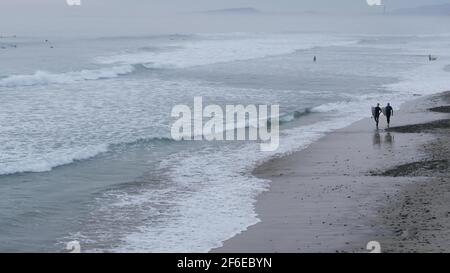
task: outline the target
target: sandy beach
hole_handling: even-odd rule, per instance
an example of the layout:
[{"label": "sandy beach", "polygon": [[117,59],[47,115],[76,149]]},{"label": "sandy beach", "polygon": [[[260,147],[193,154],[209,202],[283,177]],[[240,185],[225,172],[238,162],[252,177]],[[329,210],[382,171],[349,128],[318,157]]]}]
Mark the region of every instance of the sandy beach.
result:
[{"label": "sandy beach", "polygon": [[271,181],[271,188],[257,199],[256,210],[261,221],[244,232],[225,242],[223,247],[213,251],[230,253],[239,252],[269,253],[310,252],[368,252],[365,247],[369,241],[379,241],[383,252],[450,252],[450,212],[448,205],[450,193],[449,154],[450,150],[449,131],[450,126],[449,117],[450,92],[428,97],[419,97],[414,101],[402,105],[401,110],[395,112],[391,129],[386,129],[386,119],[381,117],[380,129],[376,130],[373,121],[369,118],[360,121],[344,129],[333,132],[304,150],[283,158],[275,159],[259,167],[255,172],[257,176]]}]

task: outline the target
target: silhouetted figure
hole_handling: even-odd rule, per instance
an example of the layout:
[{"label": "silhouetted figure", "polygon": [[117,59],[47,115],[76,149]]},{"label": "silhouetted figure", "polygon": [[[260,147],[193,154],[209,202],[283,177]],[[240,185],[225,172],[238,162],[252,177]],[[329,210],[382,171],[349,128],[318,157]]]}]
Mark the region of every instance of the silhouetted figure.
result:
[{"label": "silhouetted figure", "polygon": [[390,125],[391,118],[394,114],[394,111],[390,104],[391,103],[388,103],[386,109],[386,115],[388,127],[389,129]]},{"label": "silhouetted figure", "polygon": [[379,126],[379,121],[380,115],[382,112],[382,110],[379,103],[378,103],[374,110],[374,117],[376,124],[377,129]]},{"label": "silhouetted figure", "polygon": [[313,61],[316,62],[317,62],[317,58],[318,57],[314,56]]}]

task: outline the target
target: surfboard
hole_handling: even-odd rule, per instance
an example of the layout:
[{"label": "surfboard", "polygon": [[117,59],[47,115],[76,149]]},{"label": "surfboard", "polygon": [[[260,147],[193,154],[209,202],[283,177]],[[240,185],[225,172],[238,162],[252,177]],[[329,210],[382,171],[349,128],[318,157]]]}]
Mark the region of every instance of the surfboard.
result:
[{"label": "surfboard", "polygon": [[387,116],[387,111],[386,107],[382,107],[382,112],[384,116]]},{"label": "surfboard", "polygon": [[372,107],[371,109],[372,113],[372,117],[375,117],[376,111],[376,107]]}]

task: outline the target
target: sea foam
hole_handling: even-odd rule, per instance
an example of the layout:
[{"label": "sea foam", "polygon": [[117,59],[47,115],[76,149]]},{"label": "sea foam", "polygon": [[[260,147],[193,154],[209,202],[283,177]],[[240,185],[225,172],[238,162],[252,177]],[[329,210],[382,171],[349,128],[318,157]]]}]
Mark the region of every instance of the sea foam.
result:
[{"label": "sea foam", "polygon": [[31,75],[13,75],[0,79],[0,87],[9,87],[32,86],[36,85],[59,84],[71,84],[82,81],[90,80],[94,80],[115,78],[119,76],[129,74],[135,71],[135,67],[131,65],[124,65],[120,66],[117,66],[97,69],[76,71],[64,73],[53,73],[45,71],[38,71]]}]

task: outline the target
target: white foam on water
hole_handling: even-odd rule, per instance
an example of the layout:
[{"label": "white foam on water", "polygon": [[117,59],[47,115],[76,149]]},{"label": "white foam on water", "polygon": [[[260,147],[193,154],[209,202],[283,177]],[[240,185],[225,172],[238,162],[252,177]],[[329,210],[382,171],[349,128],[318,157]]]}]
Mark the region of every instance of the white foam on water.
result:
[{"label": "white foam on water", "polygon": [[[223,147],[219,150],[210,151],[206,150],[184,154],[180,154],[163,162],[161,167],[167,169],[170,181],[186,190],[174,199],[169,199],[177,209],[166,220],[163,226],[150,222],[140,227],[138,231],[126,235],[119,246],[105,251],[125,252],[207,252],[214,248],[220,247],[223,241],[229,239],[260,221],[254,209],[257,196],[268,189],[269,181],[254,177],[250,173],[257,165],[270,158],[305,148],[328,132],[347,125],[350,121],[341,122],[329,121],[320,123],[283,132],[282,145],[278,151],[273,153],[260,152],[258,143]],[[141,193],[137,199],[144,201],[154,197],[153,191]],[[123,205],[123,201],[117,201]]]},{"label": "white foam on water", "polygon": [[147,68],[182,68],[226,62],[245,60],[292,53],[301,49],[307,49],[320,46],[345,45],[355,44],[359,41],[338,37],[332,38],[322,35],[305,35],[297,36],[293,35],[285,36],[275,35],[274,37],[268,38],[263,35],[244,38],[237,34],[229,35],[198,35],[207,39],[201,40],[187,41],[166,46],[166,50],[140,50],[134,53],[126,53],[94,58],[94,62],[104,65],[114,65],[95,69],[89,69],[59,73],[38,70],[34,74],[20,75],[10,75],[0,79],[0,87],[13,87],[58,84],[72,84],[89,80],[96,80],[109,79],[130,74],[136,70],[134,65],[139,64]]},{"label": "white foam on water", "polygon": [[348,45],[355,44],[359,41],[343,38],[335,37],[331,38],[323,35],[288,35],[284,36],[280,35],[253,35],[252,37],[240,38],[235,35],[204,35],[202,36],[209,39],[198,41],[190,41],[179,44],[173,44],[175,50],[166,52],[150,52],[128,53],[114,55],[95,58],[96,62],[103,64],[143,64],[149,68],[183,68],[220,63],[252,59],[292,53],[298,50],[337,45]]},{"label": "white foam on water", "polygon": [[404,94],[418,94],[425,95],[448,91],[450,88],[450,72],[445,70],[445,69],[450,61],[448,56],[437,61],[428,63],[428,64],[420,66],[413,70],[404,72],[400,75],[401,81],[391,84],[385,86],[387,89]]},{"label": "white foam on water", "polygon": [[27,156],[19,161],[8,162],[0,164],[0,175],[5,175],[29,172],[47,172],[58,166],[70,164],[77,161],[89,159],[107,151],[108,149],[108,145],[100,145],[96,146],[75,147],[68,149],[60,149],[44,154],[39,157],[33,155]]},{"label": "white foam on water", "polygon": [[117,66],[105,68],[89,70],[74,71],[65,73],[53,73],[45,71],[38,71],[31,75],[13,75],[0,79],[0,87],[12,87],[29,86],[53,84],[71,84],[83,81],[90,80],[109,79],[132,73],[136,69],[131,65],[120,65],[122,66]]}]

